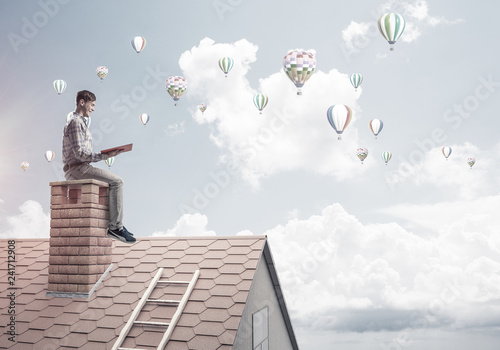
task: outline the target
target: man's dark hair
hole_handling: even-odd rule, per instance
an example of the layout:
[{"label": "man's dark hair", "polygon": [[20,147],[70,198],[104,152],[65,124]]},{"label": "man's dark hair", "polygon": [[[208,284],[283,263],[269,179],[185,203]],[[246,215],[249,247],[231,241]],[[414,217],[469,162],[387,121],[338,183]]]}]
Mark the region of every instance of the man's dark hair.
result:
[{"label": "man's dark hair", "polygon": [[85,102],[93,101],[96,101],[96,96],[91,92],[87,90],[82,90],[77,93],[76,100],[76,102],[77,106],[79,102],[82,98]]}]

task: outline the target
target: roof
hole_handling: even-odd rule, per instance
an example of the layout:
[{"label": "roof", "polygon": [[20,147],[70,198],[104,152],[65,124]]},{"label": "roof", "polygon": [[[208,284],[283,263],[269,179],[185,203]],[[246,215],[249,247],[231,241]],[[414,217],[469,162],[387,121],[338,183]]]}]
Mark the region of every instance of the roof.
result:
[{"label": "roof", "polygon": [[[135,244],[128,245],[113,241],[112,268],[88,299],[74,298],[47,297],[49,246],[49,239],[15,239],[16,264],[15,269],[17,291],[15,301],[17,342],[8,349],[110,349],[159,268],[164,268],[162,279],[189,281],[196,270],[200,270],[200,276],[168,344],[165,350],[210,349],[231,350],[259,260],[268,253],[265,236],[207,236],[201,237],[157,237],[139,238]],[[135,325],[122,347],[153,349],[159,344],[165,330]],[[160,321],[166,315],[161,305],[146,305],[138,319],[145,321]],[[8,290],[7,264],[4,259],[0,264],[0,289]],[[277,293],[281,294],[274,268],[270,265],[271,255],[266,260],[271,268]],[[168,298],[180,299],[182,292],[168,290]],[[7,257],[7,244],[0,244],[1,255]],[[8,317],[7,308],[2,305],[2,317]],[[285,317],[289,325],[288,315],[285,308]],[[3,340],[0,349],[6,349]],[[2,303],[9,302],[3,297]],[[156,298],[166,298],[163,294]]]}]

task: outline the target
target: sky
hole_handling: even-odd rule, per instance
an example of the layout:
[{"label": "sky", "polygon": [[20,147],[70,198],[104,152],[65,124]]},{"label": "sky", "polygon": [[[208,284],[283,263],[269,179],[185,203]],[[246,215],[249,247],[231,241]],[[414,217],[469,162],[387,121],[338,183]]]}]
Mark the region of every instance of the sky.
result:
[{"label": "sky", "polygon": [[[0,88],[0,238],[49,237],[50,193],[49,182],[63,180],[61,146],[66,115],[74,109],[76,92],[87,88],[98,96],[91,124],[95,151],[133,142],[133,151],[118,155],[109,170],[124,178],[124,225],[137,236],[267,235],[300,348],[306,350],[425,349],[430,350],[497,349],[500,338],[500,242],[497,210],[500,206],[498,115],[500,108],[500,51],[493,28],[500,5],[477,6],[473,1],[333,1],[285,2],[256,0],[164,1],[101,1],[41,0],[17,2],[0,0],[0,66],[2,81]],[[282,70],[283,57],[291,49],[313,50],[317,61],[315,72],[303,87],[301,96]],[[392,52],[377,28],[377,19],[386,12],[398,12],[406,18],[406,28]],[[328,107],[340,103],[353,109],[353,119],[339,140],[325,117]],[[166,78],[180,75],[189,85],[176,106],[164,87]],[[256,93],[265,93],[270,99],[261,115],[251,100]],[[217,63],[220,57],[233,57],[235,65],[225,78]],[[129,43],[134,36],[146,37],[146,48],[138,55]],[[383,120],[384,128],[376,139],[367,125],[372,118]],[[67,89],[59,96],[51,85],[56,78],[67,81]],[[348,78],[358,72],[365,78],[356,92]],[[355,155],[360,146],[370,151],[363,165]],[[109,74],[101,81],[96,74],[97,66],[108,66]],[[148,113],[151,119],[145,127],[139,119],[140,113]],[[390,150],[393,158],[385,165],[381,153]],[[43,156],[48,149],[56,154],[50,163]],[[453,148],[448,160],[441,151],[444,146]],[[208,106],[204,114],[196,107],[202,102]],[[471,169],[466,160],[472,156],[477,161]],[[25,172],[20,165],[24,160],[31,164]],[[102,161],[94,166],[109,168]]]}]

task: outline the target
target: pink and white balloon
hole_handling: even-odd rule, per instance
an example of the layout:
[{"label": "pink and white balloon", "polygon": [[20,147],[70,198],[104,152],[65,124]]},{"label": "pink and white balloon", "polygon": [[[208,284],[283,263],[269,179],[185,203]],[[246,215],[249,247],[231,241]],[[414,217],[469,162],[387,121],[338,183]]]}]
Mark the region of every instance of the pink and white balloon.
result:
[{"label": "pink and white balloon", "polygon": [[383,128],[383,123],[381,120],[377,119],[372,119],[369,123],[370,130],[371,130],[377,140],[378,133],[379,134]]},{"label": "pink and white balloon", "polygon": [[138,54],[143,50],[146,45],[146,40],[145,38],[140,36],[137,36],[132,39],[131,44],[133,48],[137,53]]},{"label": "pink and white balloon", "polygon": [[150,118],[148,114],[144,113],[143,112],[140,116],[140,120],[144,126],[145,125],[148,123],[148,122]]},{"label": "pink and white balloon", "polygon": [[448,158],[451,154],[452,153],[452,149],[449,147],[446,146],[442,148],[442,153],[446,159],[447,161],[448,159]]},{"label": "pink and white balloon", "polygon": [[48,162],[50,162],[54,159],[55,155],[55,153],[53,151],[49,150],[45,152],[45,157]]}]

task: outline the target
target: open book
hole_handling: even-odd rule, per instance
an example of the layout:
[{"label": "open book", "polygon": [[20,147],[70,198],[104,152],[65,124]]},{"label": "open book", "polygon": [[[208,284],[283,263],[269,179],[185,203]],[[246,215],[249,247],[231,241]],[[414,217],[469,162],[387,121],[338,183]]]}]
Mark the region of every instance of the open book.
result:
[{"label": "open book", "polygon": [[122,150],[122,152],[127,152],[132,150],[133,143],[125,145],[124,145],[107,149],[103,150],[101,150],[101,153],[108,153],[115,150]]}]

